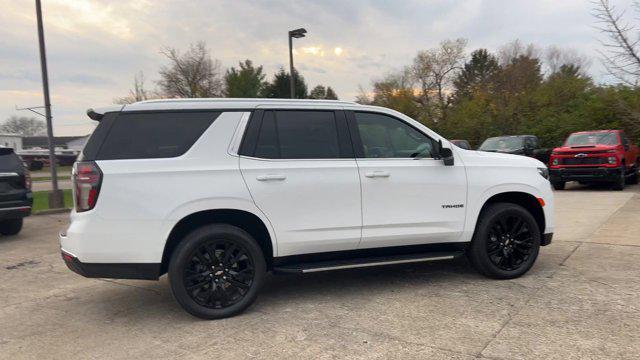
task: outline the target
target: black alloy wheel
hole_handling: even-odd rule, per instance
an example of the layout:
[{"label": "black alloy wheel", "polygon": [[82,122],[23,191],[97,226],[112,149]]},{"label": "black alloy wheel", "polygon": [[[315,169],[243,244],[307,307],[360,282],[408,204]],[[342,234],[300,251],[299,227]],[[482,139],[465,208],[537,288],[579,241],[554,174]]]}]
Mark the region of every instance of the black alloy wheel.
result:
[{"label": "black alloy wheel", "polygon": [[265,258],[261,248],[252,236],[242,229],[228,224],[213,224],[203,226],[194,230],[181,240],[171,256],[168,272],[172,293],[177,302],[190,314],[205,319],[216,319],[228,317],[241,313],[254,302],[264,281],[267,268]]},{"label": "black alloy wheel", "polygon": [[487,277],[498,279],[511,279],[521,276],[531,269],[538,255],[542,237],[540,227],[530,211],[519,205],[511,203],[494,203],[486,206],[482,211],[477,223],[473,238],[466,250],[467,257],[476,270]]},{"label": "black alloy wheel", "polygon": [[497,219],[490,228],[489,233],[489,238],[486,244],[486,250],[492,263],[502,270],[511,271],[516,270],[525,263],[531,255],[534,244],[533,237],[531,232],[529,226],[521,216],[514,214]]},{"label": "black alloy wheel", "polygon": [[223,240],[211,240],[203,243],[193,251],[191,258],[183,272],[185,286],[190,297],[198,304],[213,309],[222,309],[234,304],[241,300],[246,294],[253,283],[254,271],[254,263],[247,249],[237,244]]}]

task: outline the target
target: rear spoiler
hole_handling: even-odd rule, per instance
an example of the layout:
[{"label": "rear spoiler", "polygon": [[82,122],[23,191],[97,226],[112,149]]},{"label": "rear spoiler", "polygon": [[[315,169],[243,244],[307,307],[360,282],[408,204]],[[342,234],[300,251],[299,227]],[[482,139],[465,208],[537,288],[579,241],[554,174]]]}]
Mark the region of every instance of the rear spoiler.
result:
[{"label": "rear spoiler", "polygon": [[104,107],[96,109],[91,108],[86,111],[88,117],[91,119],[99,122],[103,118],[105,113],[110,112],[117,112],[121,111],[124,107],[124,105],[116,105],[112,106]]}]

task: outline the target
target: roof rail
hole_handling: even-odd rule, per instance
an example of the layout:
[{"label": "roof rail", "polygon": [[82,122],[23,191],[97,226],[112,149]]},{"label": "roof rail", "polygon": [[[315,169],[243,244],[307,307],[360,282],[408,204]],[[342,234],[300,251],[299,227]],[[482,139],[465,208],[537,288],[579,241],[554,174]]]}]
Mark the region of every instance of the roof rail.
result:
[{"label": "roof rail", "polygon": [[139,101],[134,104],[160,103],[183,102],[213,102],[217,103],[234,102],[250,102],[273,103],[285,103],[306,102],[310,102],[328,104],[347,104],[352,105],[357,103],[350,101],[335,100],[315,99],[289,99],[259,98],[171,98],[167,99],[158,99]]}]

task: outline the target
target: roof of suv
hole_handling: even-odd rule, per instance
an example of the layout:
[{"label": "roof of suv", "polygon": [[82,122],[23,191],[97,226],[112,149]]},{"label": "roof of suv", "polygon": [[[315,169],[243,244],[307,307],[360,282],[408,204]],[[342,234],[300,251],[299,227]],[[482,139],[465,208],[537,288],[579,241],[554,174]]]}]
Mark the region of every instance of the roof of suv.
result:
[{"label": "roof of suv", "polygon": [[235,109],[252,109],[260,106],[305,107],[312,107],[316,106],[325,108],[338,106],[345,107],[363,109],[383,109],[378,107],[359,104],[351,101],[329,100],[295,99],[246,98],[190,98],[186,99],[162,99],[141,101],[132,104],[120,105],[114,105],[86,110],[89,117],[95,120],[100,120],[103,114],[108,112],[129,111],[152,111],[165,110],[218,109],[230,110]]}]

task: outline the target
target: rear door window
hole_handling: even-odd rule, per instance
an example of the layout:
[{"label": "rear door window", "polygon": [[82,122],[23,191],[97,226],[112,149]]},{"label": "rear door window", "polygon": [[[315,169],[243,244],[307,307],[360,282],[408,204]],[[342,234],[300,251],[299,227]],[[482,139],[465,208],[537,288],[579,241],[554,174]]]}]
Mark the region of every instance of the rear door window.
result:
[{"label": "rear door window", "polygon": [[[353,157],[353,151],[347,133],[346,121],[342,112],[328,111],[286,110],[273,110],[264,112],[262,119],[252,119],[248,132],[254,127],[259,128],[256,140],[245,137],[245,142],[241,147],[241,154],[260,158],[273,159],[331,159],[349,157]],[[343,116],[338,119],[336,114]]]},{"label": "rear door window", "polygon": [[[101,130],[99,125],[95,132],[109,132],[105,134],[94,134],[94,136],[104,136],[104,139],[96,152],[95,160],[136,159],[164,158],[176,157],[184,154],[204,132],[220,114],[220,112],[207,112],[166,112],[144,113],[121,113],[112,122],[108,130]],[[99,147],[90,140],[85,151],[85,157],[90,160],[87,156],[92,147]]]}]

